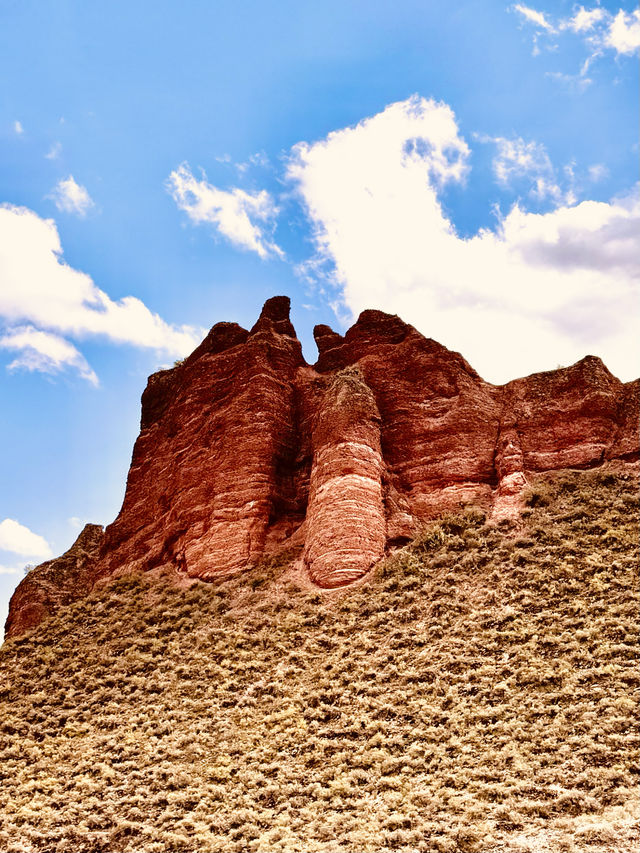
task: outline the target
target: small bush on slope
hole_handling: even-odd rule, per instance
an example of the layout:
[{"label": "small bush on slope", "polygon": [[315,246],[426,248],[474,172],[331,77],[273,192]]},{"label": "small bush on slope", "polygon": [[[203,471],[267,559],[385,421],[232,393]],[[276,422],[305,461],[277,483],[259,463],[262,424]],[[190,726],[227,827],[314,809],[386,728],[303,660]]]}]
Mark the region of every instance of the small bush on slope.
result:
[{"label": "small bush on slope", "polygon": [[0,849],[9,853],[32,851],[199,851],[455,851],[632,850],[631,803],[636,780],[638,740],[633,695],[639,686],[634,575],[638,538],[635,478],[569,472],[533,486],[546,500],[532,499],[522,529],[485,527],[476,513],[446,518],[378,566],[365,583],[337,592],[317,591],[276,560],[217,586],[198,583],[185,591],[142,576],[122,578],[63,611],[30,636],[6,642],[0,654]]}]

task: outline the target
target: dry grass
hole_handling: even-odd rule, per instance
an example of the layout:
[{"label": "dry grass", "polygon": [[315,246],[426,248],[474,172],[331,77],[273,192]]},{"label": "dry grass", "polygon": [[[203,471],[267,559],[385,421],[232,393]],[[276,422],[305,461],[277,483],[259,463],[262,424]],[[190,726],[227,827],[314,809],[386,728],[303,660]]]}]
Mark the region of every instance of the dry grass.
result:
[{"label": "dry grass", "polygon": [[566,473],[533,486],[523,529],[486,527],[476,513],[445,519],[381,564],[366,583],[333,594],[310,589],[277,561],[223,584],[178,589],[147,577],[122,578],[43,624],[34,635],[5,643],[0,655],[0,849],[7,853],[109,851],[316,851],[346,853],[373,851],[622,851],[634,848],[633,811],[639,745],[634,702],[640,682],[637,664],[637,602],[634,585],[638,539],[635,477],[597,473]]}]

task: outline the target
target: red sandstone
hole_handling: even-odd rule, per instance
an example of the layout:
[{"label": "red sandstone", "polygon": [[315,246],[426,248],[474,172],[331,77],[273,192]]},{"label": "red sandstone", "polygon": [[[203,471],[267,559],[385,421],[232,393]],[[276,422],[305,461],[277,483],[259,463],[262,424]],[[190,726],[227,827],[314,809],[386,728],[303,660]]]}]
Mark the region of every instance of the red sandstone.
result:
[{"label": "red sandstone", "polygon": [[366,310],[344,337],[321,325],[314,330],[320,356],[314,368],[306,365],[289,316],[289,299],[277,296],[268,301],[250,333],[233,323],[218,323],[184,363],[151,376],[142,398],[141,431],[135,445],[122,510],[103,535],[97,525],[87,526],[70,552],[33,570],[12,596],[6,635],[20,635],[63,604],[85,594],[97,582],[116,573],[148,570],[170,563],[187,577],[208,579],[243,570],[267,555],[292,544],[303,545],[303,556],[311,581],[322,587],[341,586],[363,576],[391,545],[410,539],[417,526],[443,512],[470,502],[481,505],[495,521],[518,513],[528,474],[567,468],[591,468],[611,460],[638,460],[638,404],[640,381],[622,384],[592,355],[568,368],[540,373],[496,387],[484,381],[460,355],[423,336],[397,316]]}]

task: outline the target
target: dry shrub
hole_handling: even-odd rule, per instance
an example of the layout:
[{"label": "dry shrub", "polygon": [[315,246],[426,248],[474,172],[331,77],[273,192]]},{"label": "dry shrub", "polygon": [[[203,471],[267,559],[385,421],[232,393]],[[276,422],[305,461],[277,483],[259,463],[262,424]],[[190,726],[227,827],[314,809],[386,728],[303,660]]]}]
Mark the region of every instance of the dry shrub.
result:
[{"label": "dry shrub", "polygon": [[482,515],[472,510],[442,518],[378,566],[365,583],[334,593],[311,589],[289,568],[290,554],[217,584],[198,583],[184,591],[141,575],[120,578],[43,624],[34,634],[6,642],[0,653],[0,849],[8,853],[122,851],[377,853],[381,851],[554,851],[632,851],[638,734],[635,697],[638,691],[636,558],[638,539],[636,480],[622,475],[568,472],[533,482],[523,529],[486,527]]}]

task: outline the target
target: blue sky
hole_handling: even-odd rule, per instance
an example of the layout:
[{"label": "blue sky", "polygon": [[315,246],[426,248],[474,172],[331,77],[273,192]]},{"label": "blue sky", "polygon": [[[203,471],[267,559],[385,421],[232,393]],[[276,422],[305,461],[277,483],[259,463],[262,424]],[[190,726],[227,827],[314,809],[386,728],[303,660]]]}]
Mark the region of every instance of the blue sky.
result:
[{"label": "blue sky", "polygon": [[0,516],[0,616],[24,566],[65,551],[85,521],[108,524],[118,512],[139,417],[139,399],[148,374],[189,352],[208,328],[222,319],[252,325],[266,297],[284,292],[293,298],[292,316],[309,362],[315,360],[312,325],[326,323],[341,331],[367,306],[398,313],[427,335],[462,353],[488,381],[499,382],[596,354],[624,381],[638,376],[638,276],[637,117],[640,19],[633,3],[508,4],[484,0],[458,2],[257,2],[5,0],[0,11],[0,379],[3,397]]}]

